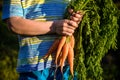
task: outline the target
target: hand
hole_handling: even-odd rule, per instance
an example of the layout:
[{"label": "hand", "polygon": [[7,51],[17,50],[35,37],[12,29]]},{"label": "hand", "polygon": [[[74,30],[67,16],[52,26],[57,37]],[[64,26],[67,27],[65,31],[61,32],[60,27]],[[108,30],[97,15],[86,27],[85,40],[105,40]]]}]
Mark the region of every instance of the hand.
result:
[{"label": "hand", "polygon": [[54,27],[55,31],[57,34],[69,36],[73,34],[75,30],[78,26],[82,19],[83,15],[80,11],[74,12],[73,9],[69,9],[69,13],[71,14],[70,19],[69,21],[68,19],[55,21],[55,26],[54,24],[55,28]]},{"label": "hand", "polygon": [[[64,35],[68,36],[73,34],[76,27],[77,27],[76,22],[74,25],[74,22],[70,20],[66,19],[64,20],[60,20],[54,21],[54,25],[53,26],[55,31],[54,32],[60,35]],[[70,25],[71,24],[73,25]],[[74,27],[73,28],[73,26],[74,26]]]},{"label": "hand", "polygon": [[71,14],[70,19],[78,24],[82,21],[83,13],[80,11],[74,12],[73,9],[68,9],[69,13]]}]

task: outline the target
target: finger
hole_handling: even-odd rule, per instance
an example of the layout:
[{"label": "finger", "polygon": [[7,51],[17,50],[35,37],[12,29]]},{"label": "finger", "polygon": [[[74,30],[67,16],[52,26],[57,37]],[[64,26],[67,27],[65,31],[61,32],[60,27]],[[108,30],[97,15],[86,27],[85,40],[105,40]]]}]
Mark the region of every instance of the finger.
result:
[{"label": "finger", "polygon": [[74,11],[71,16],[77,17],[78,18],[83,17],[84,14],[82,12],[78,11],[75,13]]},{"label": "finger", "polygon": [[72,20],[71,20],[67,23],[72,27],[77,28],[78,27],[78,23]]},{"label": "finger", "polygon": [[62,35],[69,36],[70,36],[74,33],[67,32],[63,32]]},{"label": "finger", "polygon": [[62,26],[66,26],[67,28],[75,30],[76,27],[72,26],[73,22],[72,24],[71,20],[65,20],[66,23]]},{"label": "finger", "polygon": [[65,25],[67,26],[63,27],[63,31],[71,33],[73,33],[76,28],[70,25]]},{"label": "finger", "polygon": [[58,34],[61,35],[69,36],[73,34],[75,32],[70,30],[66,29],[68,30],[60,30],[56,33]]},{"label": "finger", "polygon": [[73,13],[73,9],[69,8],[68,11],[71,15]]},{"label": "finger", "polygon": [[77,22],[79,24],[81,21],[83,17],[83,15],[81,14],[75,14],[74,17],[70,17],[74,19],[73,20]]},{"label": "finger", "polygon": [[81,20],[79,18],[72,16],[70,16],[70,19],[76,22],[79,22]]},{"label": "finger", "polygon": [[75,27],[71,26],[68,24],[69,20],[65,20],[66,22],[62,25],[64,26],[58,27],[56,29],[56,33],[60,35],[70,35],[74,33]]},{"label": "finger", "polygon": [[82,18],[84,16],[81,14],[75,13],[77,14],[72,15],[77,18]]},{"label": "finger", "polygon": [[63,32],[61,33],[68,35],[70,35],[74,33],[75,28],[74,28],[71,26],[67,26],[63,28]]}]

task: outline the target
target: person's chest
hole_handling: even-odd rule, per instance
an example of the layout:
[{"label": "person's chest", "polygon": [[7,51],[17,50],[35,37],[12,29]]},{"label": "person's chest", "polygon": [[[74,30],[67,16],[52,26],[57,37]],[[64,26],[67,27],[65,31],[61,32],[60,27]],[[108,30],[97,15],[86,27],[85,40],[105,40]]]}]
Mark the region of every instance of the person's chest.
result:
[{"label": "person's chest", "polygon": [[63,15],[65,11],[66,7],[70,0],[22,0],[22,5],[24,10],[24,14],[25,18],[39,20],[51,20],[62,19],[63,17]]}]

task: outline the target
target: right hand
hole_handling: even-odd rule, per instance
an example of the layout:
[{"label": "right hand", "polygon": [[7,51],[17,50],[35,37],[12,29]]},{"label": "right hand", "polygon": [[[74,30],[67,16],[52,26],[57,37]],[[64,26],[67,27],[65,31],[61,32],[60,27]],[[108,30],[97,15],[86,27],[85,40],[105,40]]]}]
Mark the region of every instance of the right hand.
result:
[{"label": "right hand", "polygon": [[65,19],[66,20],[61,20],[55,21],[55,32],[60,35],[64,35],[69,36],[73,34],[75,29],[79,26],[75,23],[75,22],[71,20]]},{"label": "right hand", "polygon": [[55,31],[57,34],[69,36],[73,34],[75,30],[78,26],[81,21],[83,16],[82,12],[79,11],[75,12],[74,13],[73,9],[69,9],[69,13],[71,14],[70,19],[71,20],[68,19],[55,21]]}]

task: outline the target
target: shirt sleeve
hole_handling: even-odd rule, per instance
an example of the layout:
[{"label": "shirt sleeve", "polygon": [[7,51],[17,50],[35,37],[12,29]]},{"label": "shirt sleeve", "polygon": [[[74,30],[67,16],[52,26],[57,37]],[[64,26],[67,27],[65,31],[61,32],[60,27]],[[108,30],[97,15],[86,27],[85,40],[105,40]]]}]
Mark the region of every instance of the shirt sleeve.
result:
[{"label": "shirt sleeve", "polygon": [[2,16],[2,18],[3,20],[11,17],[18,16],[23,17],[23,10],[21,2],[22,3],[21,1],[23,0],[4,0],[3,3]]}]

